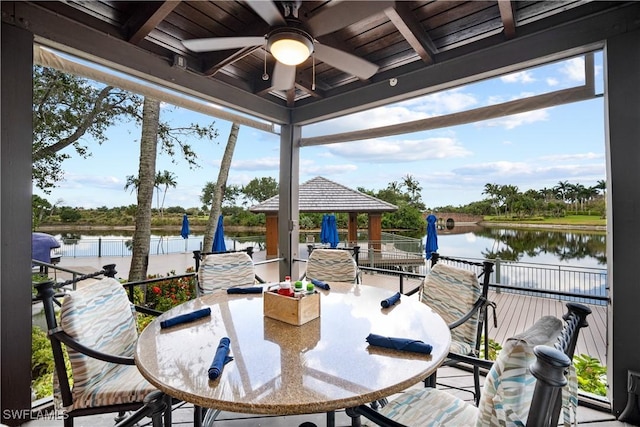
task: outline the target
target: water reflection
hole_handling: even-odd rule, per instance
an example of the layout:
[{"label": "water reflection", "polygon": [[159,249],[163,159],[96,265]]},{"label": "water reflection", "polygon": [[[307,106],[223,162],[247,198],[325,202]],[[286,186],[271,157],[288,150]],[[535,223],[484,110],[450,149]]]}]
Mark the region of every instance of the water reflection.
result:
[{"label": "water reflection", "polygon": [[505,229],[492,227],[490,228],[483,228],[473,233],[477,236],[483,237],[493,240],[492,246],[482,251],[482,257],[492,259],[498,258],[510,261],[523,261],[522,257],[535,258],[546,255],[551,255],[561,263],[589,259],[595,260],[599,265],[606,265],[606,233],[587,233],[567,232],[533,229]]},{"label": "water reflection", "polygon": [[[569,232],[557,230],[525,229],[514,229],[473,225],[456,226],[451,229],[438,230],[439,252],[447,256],[482,259],[494,259],[499,258],[506,261],[572,265],[587,267],[601,267],[606,265],[606,233],[595,231],[575,231]],[[130,254],[131,237],[134,231],[126,230],[61,231],[57,236],[65,245],[73,246],[73,252],[65,256],[96,256],[97,241],[101,238],[102,256]],[[247,232],[229,232],[224,236],[228,247],[240,250],[252,245],[255,251],[265,250],[265,237],[264,232],[249,231]],[[161,253],[185,252],[185,241],[179,236],[179,230],[158,233],[155,229],[151,237],[152,249],[156,248],[158,240],[163,237],[163,248]],[[425,238],[424,231],[409,233],[397,233],[419,240],[395,242],[395,247],[400,250],[415,253],[423,253]],[[201,249],[202,235],[193,235],[187,240],[188,251]],[[367,241],[366,233],[358,233],[358,240]],[[301,232],[301,244],[305,243],[305,233]],[[341,234],[341,240],[346,239],[346,234]]]}]

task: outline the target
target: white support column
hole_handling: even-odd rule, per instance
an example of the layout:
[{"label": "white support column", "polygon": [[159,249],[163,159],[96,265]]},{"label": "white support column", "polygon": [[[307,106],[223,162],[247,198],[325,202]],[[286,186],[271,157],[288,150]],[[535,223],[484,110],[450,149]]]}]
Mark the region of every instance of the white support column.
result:
[{"label": "white support column", "polygon": [[285,275],[290,275],[294,278],[299,278],[299,265],[291,260],[299,257],[299,156],[301,132],[301,127],[294,125],[283,125],[281,129],[280,159],[279,199],[278,234],[278,256],[284,258],[279,265],[280,280],[283,280]]},{"label": "white support column", "polygon": [[0,118],[1,122],[0,147],[0,329],[1,335],[0,364],[1,379],[0,394],[2,423],[12,426],[17,425],[28,419],[31,406],[31,257],[31,180],[33,127],[32,122],[33,84],[32,80],[33,60],[33,35],[29,32],[2,22],[1,31],[1,84],[0,89],[1,97]]},{"label": "white support column", "polygon": [[640,341],[636,330],[640,320],[640,284],[638,280],[638,254],[640,250],[640,29],[607,40],[605,51],[605,122],[606,129],[608,194],[607,201],[607,241],[608,281],[612,303],[609,308],[608,365],[609,398],[612,402],[613,413],[618,416],[624,408],[627,398],[627,370],[640,371]]}]

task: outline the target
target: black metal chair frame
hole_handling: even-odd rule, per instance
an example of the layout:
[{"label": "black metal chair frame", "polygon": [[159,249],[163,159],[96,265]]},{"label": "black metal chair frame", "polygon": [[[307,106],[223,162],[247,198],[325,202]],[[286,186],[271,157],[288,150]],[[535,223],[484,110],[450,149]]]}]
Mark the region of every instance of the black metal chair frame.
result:
[{"label": "black metal chair frame", "polygon": [[[493,271],[494,263],[489,261],[479,262],[472,262],[465,260],[442,256],[435,252],[432,253],[431,264],[432,267],[442,260],[474,266],[482,268],[482,272],[478,275],[478,280],[482,279],[481,286],[481,294],[477,300],[465,315],[448,325],[450,330],[462,325],[477,313],[479,313],[476,339],[475,356],[478,356],[481,344],[483,334],[484,336],[485,359],[488,359],[489,338],[488,327],[488,312],[489,308],[493,308],[493,315],[494,327],[497,327],[497,319],[495,311],[496,307],[495,303],[488,299],[488,294],[491,274]],[[474,380],[474,400],[477,406],[480,399],[481,390],[480,381],[480,367],[473,363],[472,365]],[[466,362],[465,355],[461,355],[454,353],[449,353],[448,358],[443,365],[454,365],[460,362]],[[432,387],[436,386],[437,373],[434,373],[424,381],[425,386]]]},{"label": "black metal chair frame", "polygon": [[[573,357],[580,329],[588,326],[586,318],[591,313],[591,309],[584,305],[576,303],[567,303],[567,313],[563,315],[564,323],[562,331],[553,347],[540,345],[533,348],[537,359],[531,366],[531,373],[537,379],[526,425],[528,427],[556,427],[562,408],[562,397],[561,388],[568,384],[565,375]],[[361,427],[360,415],[383,427],[407,427],[402,424],[387,418],[366,404],[353,408],[348,408],[346,412],[352,419],[352,427]],[[485,369],[490,369],[494,362],[469,356],[462,358],[468,363],[480,366]]]},{"label": "black metal chair frame", "polygon": [[[52,281],[42,282],[35,285],[38,292],[34,299],[42,301],[57,374],[63,405],[68,406],[72,404],[72,397],[71,388],[65,365],[62,344],[68,346],[81,353],[93,358],[112,363],[131,365],[135,365],[134,358],[107,354],[101,352],[85,346],[67,334],[58,326],[55,314],[55,305],[61,306],[56,297],[63,295],[58,291],[63,287],[78,281],[99,276],[114,277],[116,273],[114,264],[103,266],[103,270],[86,275],[79,276],[74,280],[58,283]],[[79,409],[66,412],[64,423],[65,427],[72,427],[74,418],[81,416],[118,412],[116,427],[131,427],[146,417],[151,417],[153,427],[167,426],[171,426],[171,398],[160,391],[154,391],[145,397],[144,401],[132,403]],[[126,411],[135,411],[128,416],[124,416]]]}]

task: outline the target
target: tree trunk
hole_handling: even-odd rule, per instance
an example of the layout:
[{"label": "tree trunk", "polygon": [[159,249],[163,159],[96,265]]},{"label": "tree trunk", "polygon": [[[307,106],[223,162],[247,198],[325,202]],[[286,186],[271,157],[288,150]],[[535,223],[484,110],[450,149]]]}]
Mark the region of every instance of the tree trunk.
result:
[{"label": "tree trunk", "polygon": [[220,167],[218,177],[214,190],[209,220],[205,232],[203,242],[203,252],[210,252],[212,248],[213,239],[218,220],[221,213],[221,205],[223,196],[236,143],[239,130],[239,125],[233,122]]},{"label": "tree trunk", "polygon": [[139,172],[138,177],[137,208],[135,222],[136,227],[133,235],[131,264],[128,277],[129,281],[138,281],[146,279],[150,248],[151,220],[151,210],[155,181],[159,118],[160,110],[160,101],[145,97],[143,109],[143,119],[140,146]]}]

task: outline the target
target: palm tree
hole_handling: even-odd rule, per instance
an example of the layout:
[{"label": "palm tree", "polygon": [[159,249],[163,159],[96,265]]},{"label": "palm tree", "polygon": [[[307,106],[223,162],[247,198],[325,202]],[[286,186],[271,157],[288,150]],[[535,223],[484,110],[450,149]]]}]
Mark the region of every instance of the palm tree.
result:
[{"label": "palm tree", "polygon": [[[163,210],[167,192],[169,187],[176,188],[177,184],[174,173],[164,169],[163,173],[159,172],[156,174],[155,183],[158,193],[161,186],[164,186],[162,201],[159,206],[160,212],[160,216],[163,217]],[[159,200],[159,193],[158,195],[158,202]]]},{"label": "palm tree", "polygon": [[132,194],[135,189],[136,193],[139,186],[139,180],[136,176],[132,175],[130,175],[126,177],[126,183],[124,187],[125,191],[131,188],[131,192]]},{"label": "palm tree", "polygon": [[604,197],[606,194],[607,187],[606,182],[605,180],[599,180],[596,185],[593,188],[601,192]]},{"label": "palm tree", "polygon": [[559,199],[566,203],[567,199],[567,192],[569,188],[570,185],[568,181],[560,181],[557,186],[554,187],[554,192],[555,190],[557,194],[559,198]]},{"label": "palm tree", "polygon": [[[136,225],[132,241],[132,254],[128,281],[138,281],[146,279],[148,259],[150,251],[151,213],[153,191],[156,186],[155,181],[155,173],[158,136],[158,128],[160,112],[160,101],[146,97],[144,100],[142,129],[140,143],[140,153],[137,192],[137,208],[135,220]],[[132,184],[136,181],[132,179]]]},{"label": "palm tree", "polygon": [[489,199],[497,215],[499,214],[498,207],[499,209],[499,192],[500,188],[497,184],[493,184],[487,183],[484,187],[482,194],[485,194],[489,196]]},{"label": "palm tree", "polygon": [[212,196],[212,201],[210,214],[203,240],[203,247],[205,251],[211,250],[215,231],[218,219],[221,213],[221,206],[231,163],[240,127],[237,123],[232,123],[229,135],[221,163],[216,184]]}]

